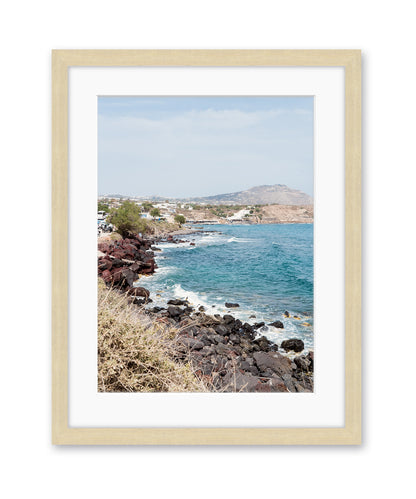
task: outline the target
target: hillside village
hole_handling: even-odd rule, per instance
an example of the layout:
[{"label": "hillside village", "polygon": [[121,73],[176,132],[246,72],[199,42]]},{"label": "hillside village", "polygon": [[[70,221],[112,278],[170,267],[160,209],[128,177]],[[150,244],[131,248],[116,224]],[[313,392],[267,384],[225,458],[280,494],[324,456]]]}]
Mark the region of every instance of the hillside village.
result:
[{"label": "hillside village", "polygon": [[[110,209],[117,208],[126,200],[134,202],[141,208],[142,218],[150,220],[158,220],[173,223],[176,215],[183,215],[187,224],[230,224],[234,223],[259,224],[288,223],[313,223],[313,205],[290,205],[274,204],[262,205],[258,204],[252,205],[213,205],[206,203],[188,203],[168,201],[158,202],[143,201],[137,198],[113,198],[101,195],[98,200],[102,205],[106,205]],[[98,219],[104,220],[105,216],[101,213]]]}]

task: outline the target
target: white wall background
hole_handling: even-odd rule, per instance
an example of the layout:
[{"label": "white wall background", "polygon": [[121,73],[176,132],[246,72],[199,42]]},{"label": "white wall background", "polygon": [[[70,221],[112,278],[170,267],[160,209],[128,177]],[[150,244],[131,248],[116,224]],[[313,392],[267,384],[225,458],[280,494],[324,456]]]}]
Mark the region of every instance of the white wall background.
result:
[{"label": "white wall background", "polygon": [[[2,313],[1,330],[1,447],[2,458],[0,489],[4,497],[103,497],[244,497],[306,495],[311,498],[390,497],[411,496],[413,488],[414,404],[415,299],[414,212],[416,106],[414,54],[415,38],[412,2],[328,1],[275,1],[213,0],[205,3],[193,1],[49,1],[14,1],[3,5],[0,20],[1,74],[0,78],[1,270]],[[361,48],[363,52],[363,155],[364,237],[363,446],[356,448],[331,447],[277,448],[53,448],[50,443],[50,50],[54,48]]]}]

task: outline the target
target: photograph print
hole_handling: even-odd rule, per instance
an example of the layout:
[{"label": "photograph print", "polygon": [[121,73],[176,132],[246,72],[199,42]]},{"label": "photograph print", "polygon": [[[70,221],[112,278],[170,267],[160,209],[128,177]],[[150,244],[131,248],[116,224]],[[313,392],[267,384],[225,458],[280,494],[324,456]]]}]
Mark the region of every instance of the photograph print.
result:
[{"label": "photograph print", "polygon": [[280,96],[248,97],[98,96],[98,138],[97,259],[98,273],[97,392],[214,392],[311,393],[314,389],[314,98]]}]

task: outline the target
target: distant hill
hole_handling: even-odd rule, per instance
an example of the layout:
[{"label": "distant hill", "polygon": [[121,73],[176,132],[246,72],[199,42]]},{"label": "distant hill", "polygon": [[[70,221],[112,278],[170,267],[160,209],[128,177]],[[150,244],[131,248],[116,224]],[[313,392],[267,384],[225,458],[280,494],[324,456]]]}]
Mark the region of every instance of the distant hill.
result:
[{"label": "distant hill", "polygon": [[254,187],[244,191],[237,192],[205,197],[191,198],[184,200],[188,202],[205,203],[216,205],[247,205],[264,204],[301,205],[309,205],[313,204],[313,198],[305,193],[299,190],[292,189],[285,185],[279,184],[274,185],[266,185]]},{"label": "distant hill", "polygon": [[[309,205],[313,204],[313,198],[300,190],[292,189],[285,185],[280,184],[274,185],[265,185],[253,187],[248,190],[205,197],[179,198],[171,198],[159,196],[140,196],[133,198],[137,200],[147,200],[151,202],[160,202],[169,200],[173,202],[204,203],[214,205],[258,205],[277,204],[289,206],[292,205]],[[108,195],[103,196],[109,198],[124,199],[128,199],[129,196],[116,194]]]}]

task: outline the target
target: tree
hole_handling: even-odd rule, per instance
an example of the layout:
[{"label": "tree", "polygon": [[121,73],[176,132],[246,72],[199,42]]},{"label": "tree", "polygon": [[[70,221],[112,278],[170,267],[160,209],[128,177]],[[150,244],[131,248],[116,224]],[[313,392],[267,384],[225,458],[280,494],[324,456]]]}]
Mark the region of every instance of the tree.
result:
[{"label": "tree", "polygon": [[147,228],[147,223],[141,216],[141,211],[139,206],[135,203],[131,201],[124,201],[119,208],[111,210],[108,219],[109,222],[115,225],[117,231],[123,238],[140,233],[138,232],[144,233]]},{"label": "tree", "polygon": [[146,201],[142,203],[142,210],[145,212],[149,212],[153,207],[153,205],[149,202]]},{"label": "tree", "polygon": [[159,209],[157,208],[153,208],[150,212],[150,214],[153,218],[160,217],[161,214]]},{"label": "tree", "polygon": [[177,214],[174,218],[175,222],[179,223],[181,225],[185,223],[186,221],[185,217],[183,215]]},{"label": "tree", "polygon": [[107,213],[109,212],[109,205],[100,201],[98,203],[97,211],[103,211]]}]

